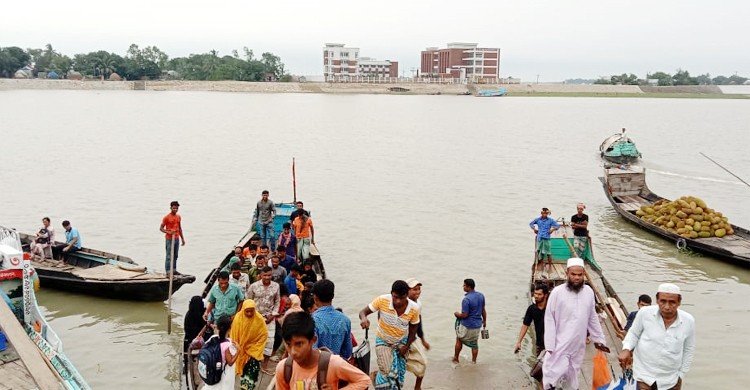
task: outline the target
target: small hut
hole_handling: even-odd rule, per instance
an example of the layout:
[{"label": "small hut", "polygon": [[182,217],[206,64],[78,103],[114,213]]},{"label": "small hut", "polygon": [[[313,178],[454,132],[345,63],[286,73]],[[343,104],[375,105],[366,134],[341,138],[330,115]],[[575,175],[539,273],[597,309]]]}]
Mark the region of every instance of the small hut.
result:
[{"label": "small hut", "polygon": [[69,72],[68,73],[67,78],[73,80],[81,80],[83,79],[83,75],[80,73],[76,71],[71,71]]},{"label": "small hut", "polygon": [[51,71],[47,74],[47,78],[50,79],[59,79],[59,75],[54,71]]},{"label": "small hut", "polygon": [[122,81],[122,78],[118,73],[114,72],[109,76],[108,80],[111,81]]}]

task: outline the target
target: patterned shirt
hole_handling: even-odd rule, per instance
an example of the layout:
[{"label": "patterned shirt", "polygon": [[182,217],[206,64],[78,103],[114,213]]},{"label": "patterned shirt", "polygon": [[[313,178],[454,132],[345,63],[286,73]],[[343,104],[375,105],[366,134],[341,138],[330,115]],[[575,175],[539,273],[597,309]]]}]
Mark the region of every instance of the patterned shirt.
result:
[{"label": "patterned shirt", "polygon": [[334,354],[338,355],[347,360],[352,354],[351,327],[351,321],[346,315],[336,310],[331,305],[319,307],[312,315],[315,322],[315,329],[317,337],[317,341],[313,348],[319,348],[322,346],[329,348]]},{"label": "patterned shirt", "polygon": [[247,298],[255,301],[258,312],[263,316],[274,313],[278,313],[280,302],[279,286],[278,283],[271,281],[268,286],[263,285],[263,281],[261,280],[251,284],[247,292]]},{"label": "patterned shirt", "polygon": [[233,284],[240,288],[243,294],[243,297],[246,297],[248,288],[249,288],[250,283],[248,275],[243,273],[240,273],[240,275],[239,279],[235,279],[234,276],[230,274],[229,280],[231,285],[232,284]]},{"label": "patterned shirt", "polygon": [[380,312],[378,323],[379,326],[376,335],[388,344],[393,345],[397,344],[408,335],[409,325],[416,325],[420,323],[419,310],[417,306],[413,301],[409,300],[406,308],[403,313],[399,316],[393,306],[392,298],[391,294],[386,294],[375,298],[369,305],[369,309],[373,312]]},{"label": "patterned shirt", "polygon": [[529,226],[534,229],[534,225],[536,225],[538,232],[537,236],[538,240],[545,239],[550,239],[550,228],[553,227],[558,228],[559,224],[552,218],[546,217],[547,218],[538,217],[530,222]]}]

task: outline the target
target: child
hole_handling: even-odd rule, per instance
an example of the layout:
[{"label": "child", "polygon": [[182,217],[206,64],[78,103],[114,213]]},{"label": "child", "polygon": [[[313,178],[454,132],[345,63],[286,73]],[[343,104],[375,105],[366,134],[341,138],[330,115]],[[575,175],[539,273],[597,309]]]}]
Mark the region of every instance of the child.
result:
[{"label": "child", "polygon": [[312,268],[312,262],[308,260],[304,262],[304,271],[302,275],[301,281],[304,285],[305,284],[309,282],[313,283],[317,282],[317,276],[315,272]]},{"label": "child", "polygon": [[337,355],[332,354],[326,350],[319,350],[312,347],[316,341],[314,321],[310,314],[303,312],[296,312],[288,315],[284,321],[281,329],[282,337],[286,345],[289,357],[279,362],[276,368],[276,373],[275,377],[277,390],[287,390],[300,388],[311,389],[313,384],[319,389],[328,388],[332,390],[339,390],[339,381],[348,382],[346,389],[357,390],[368,389],[371,382],[369,376],[350,364]]},{"label": "child", "polygon": [[287,255],[293,258],[296,256],[296,238],[291,231],[291,224],[288,222],[283,224],[283,232],[280,234],[277,245],[277,251],[280,246],[283,246],[285,250]]}]

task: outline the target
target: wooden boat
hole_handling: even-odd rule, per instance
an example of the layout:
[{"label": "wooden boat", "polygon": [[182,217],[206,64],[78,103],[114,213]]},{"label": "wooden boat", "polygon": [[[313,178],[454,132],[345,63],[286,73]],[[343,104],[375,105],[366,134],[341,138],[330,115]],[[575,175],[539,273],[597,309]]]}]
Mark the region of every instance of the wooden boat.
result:
[{"label": "wooden boat", "polygon": [[600,146],[600,154],[602,158],[608,161],[619,164],[626,163],[631,163],[635,162],[642,157],[641,153],[637,149],[634,141],[625,135],[626,130],[624,127],[621,132],[613,135],[605,139]]},{"label": "wooden boat", "polygon": [[604,177],[600,177],[606,195],[615,210],[628,221],[650,232],[676,243],[678,248],[685,248],[743,266],[750,267],[750,231],[733,224],[734,234],[725,236],[721,238],[715,237],[690,239],[675,234],[640,219],[635,213],[641,206],[665,199],[651,192],[645,181],[645,169],[633,166],[621,166],[617,167],[605,167]]},{"label": "wooden boat", "polygon": [[0,327],[10,343],[5,351],[0,351],[0,388],[15,389],[67,389],[72,390],[91,389],[64,352],[62,341],[45,320],[38,307],[34,292],[34,270],[29,260],[25,259],[18,233],[12,230],[0,227],[0,298]]},{"label": "wooden boat", "polygon": [[502,87],[501,87],[497,89],[487,89],[479,90],[476,95],[478,97],[498,97],[505,96],[507,93],[507,89]]},{"label": "wooden boat", "polygon": [[[565,234],[569,226],[563,219],[561,223],[562,227],[551,234],[551,245],[553,265],[552,270],[545,270],[541,264],[532,263],[529,296],[530,303],[534,304],[533,295],[534,288],[538,284],[545,284],[550,288],[565,288],[567,259],[575,256],[583,259],[585,266],[585,283],[591,287],[595,294],[596,307],[607,345],[611,351],[607,356],[610,367],[615,377],[621,374],[621,370],[618,360],[618,355],[622,349],[622,341],[624,337],[628,311],[625,306],[603,274],[601,268],[594,258],[593,247],[590,238],[583,255],[573,255],[572,236],[568,237],[566,242]],[[586,346],[586,356],[579,372],[579,389],[592,388],[592,359],[596,351],[592,343]],[[539,382],[538,389],[542,388]],[[534,332],[530,332],[534,338]]]},{"label": "wooden boat", "polygon": [[[30,260],[44,286],[84,294],[116,299],[140,301],[163,301],[169,298],[169,274],[152,272],[145,267],[137,264],[129,257],[87,248],[71,253],[63,253],[60,248],[65,246],[57,241],[52,247],[52,259],[35,256]],[[182,274],[173,276],[173,293],[183,285],[195,281],[195,276]],[[27,252],[35,236],[19,233],[22,244]]]},{"label": "wooden boat", "polygon": [[[200,349],[189,349],[183,352],[187,354],[187,366],[185,372],[186,385],[189,390],[197,390],[203,382],[197,372],[197,357]],[[274,228],[275,232],[281,232],[283,229],[283,224],[290,221],[290,216],[296,208],[294,203],[275,203],[276,211],[276,215],[274,219]],[[216,282],[220,270],[229,262],[230,258],[234,256],[234,246],[225,257],[224,256],[215,268],[210,271],[204,281],[206,285],[203,290],[202,295],[205,299],[210,290]],[[319,252],[317,246],[311,244],[310,251],[310,259],[313,263],[313,269],[318,276],[318,280],[326,278],[326,272]],[[265,371],[261,370],[256,389],[261,389],[272,388],[275,370],[275,363],[269,361],[269,368]],[[236,245],[245,248],[249,246],[251,241],[259,238],[258,232],[259,228],[256,226],[250,228],[243,236]]]}]

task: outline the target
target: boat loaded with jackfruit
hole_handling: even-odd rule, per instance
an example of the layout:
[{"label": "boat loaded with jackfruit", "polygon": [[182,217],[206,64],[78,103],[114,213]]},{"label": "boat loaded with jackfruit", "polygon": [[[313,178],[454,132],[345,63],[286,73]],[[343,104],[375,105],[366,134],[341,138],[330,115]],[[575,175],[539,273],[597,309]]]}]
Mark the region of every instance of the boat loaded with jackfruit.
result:
[{"label": "boat loaded with jackfruit", "polygon": [[[184,353],[187,355],[185,360],[186,366],[184,371],[185,375],[186,385],[189,390],[197,390],[203,382],[198,372],[198,355],[200,351],[200,344],[192,343]],[[201,296],[205,299],[213,286],[217,281],[219,273],[229,262],[235,255],[233,246],[224,258],[223,257],[216,267],[209,272],[204,281],[206,283]],[[276,213],[274,220],[274,232],[282,232],[284,223],[290,222],[290,217],[292,213],[296,208],[295,203],[275,203]],[[315,244],[310,246],[310,254],[309,261],[313,263],[313,268],[319,280],[326,278],[326,273],[319,250]],[[260,231],[258,224],[248,230],[239,241],[236,246],[246,248],[250,246],[251,242],[261,240],[258,231]],[[257,389],[265,389],[269,387],[273,381],[275,370],[274,366],[261,371],[258,380]]]},{"label": "boat loaded with jackfruit", "polygon": [[[31,262],[45,287],[50,287],[72,292],[116,299],[140,301],[163,301],[169,298],[169,274],[157,273],[135,263],[131,258],[84,247],[77,251],[62,253],[63,243],[56,242],[45,251],[43,256],[35,255],[31,257]],[[176,273],[173,277],[173,294],[183,285],[195,281],[195,276]],[[24,251],[29,252],[35,236],[19,232]]]},{"label": "boat loaded with jackfruit", "polygon": [[697,197],[685,196],[672,202],[651,192],[646,183],[645,176],[645,169],[639,166],[605,166],[604,176],[600,178],[606,195],[615,210],[628,221],[648,231],[675,243],[679,249],[688,249],[746,267],[750,267],[750,230],[731,224],[722,213],[708,207],[704,201]]},{"label": "boat loaded with jackfruit", "polygon": [[[567,280],[567,260],[572,257],[578,257],[584,260],[584,282],[592,288],[595,298],[596,309],[606,342],[611,352],[606,354],[607,360],[614,377],[621,376],[621,370],[617,357],[622,348],[628,311],[608,280],[604,276],[601,268],[594,258],[592,241],[588,237],[583,249],[575,250],[573,239],[568,237],[569,223],[563,219],[558,221],[562,227],[552,233],[550,239],[550,247],[552,254],[552,268],[548,266],[545,258],[544,264],[536,262],[536,247],[532,263],[529,296],[530,303],[534,304],[533,292],[538,284],[546,284],[550,291],[557,286],[563,285]],[[593,371],[592,359],[596,351],[592,342],[586,346],[586,356],[583,364],[578,373],[580,388],[592,388],[592,376],[588,374]],[[537,358],[537,362],[546,353],[542,351]],[[541,383],[537,382],[538,388],[542,388]],[[531,331],[532,339],[535,334]]]}]

